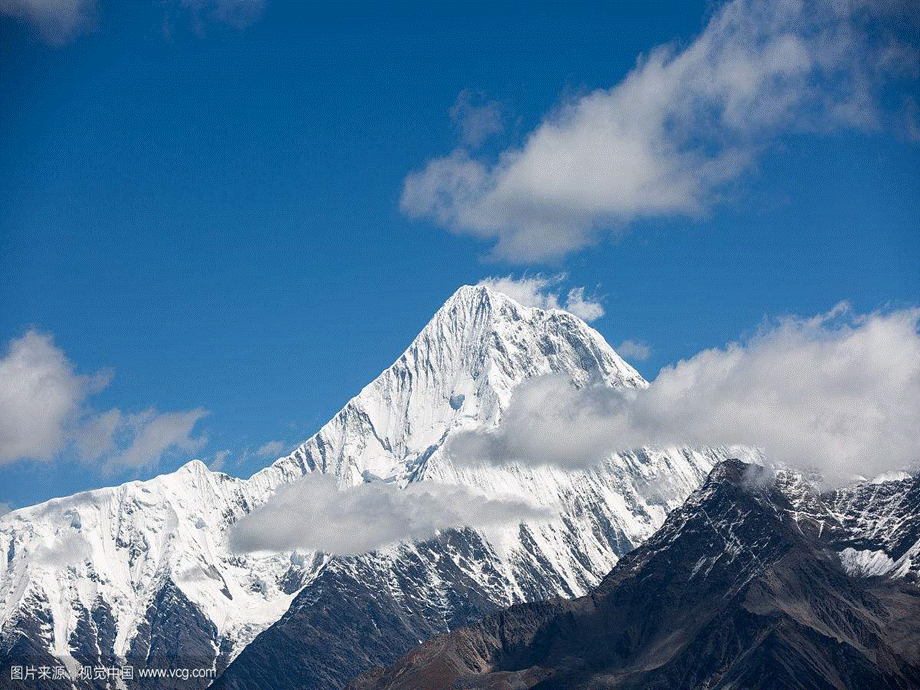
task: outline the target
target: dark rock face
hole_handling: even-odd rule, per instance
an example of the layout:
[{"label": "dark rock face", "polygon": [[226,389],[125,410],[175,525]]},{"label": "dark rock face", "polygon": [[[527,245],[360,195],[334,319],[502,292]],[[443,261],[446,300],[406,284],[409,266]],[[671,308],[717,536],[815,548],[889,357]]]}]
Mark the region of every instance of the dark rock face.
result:
[{"label": "dark rock face", "polygon": [[[920,515],[913,499],[916,479],[885,489],[882,497],[872,488],[818,495],[784,479],[759,477],[744,462],[728,461],[717,466],[706,481],[648,542],[626,556],[591,594],[578,599],[519,605],[489,616],[480,623],[428,641],[388,669],[369,670],[349,686],[351,690],[414,690],[441,688],[480,688],[492,690],[708,689],[752,688],[782,690],[920,688],[920,588],[908,579],[858,578],[846,574],[835,551],[842,544],[871,536],[872,511],[896,505],[903,537],[885,541],[887,548],[910,540]],[[850,502],[851,524],[837,518],[842,502]]]},{"label": "dark rock face", "polygon": [[15,621],[10,621],[5,625],[0,638],[0,690],[11,690],[29,687],[39,690],[51,690],[56,685],[60,685],[60,680],[35,677],[29,684],[24,685],[24,681],[14,679],[14,667],[22,667],[25,663],[35,668],[44,667],[52,668],[60,665],[60,661],[54,657],[43,643],[42,633],[51,625],[50,616],[46,613],[45,602],[33,600],[28,601],[28,606]]},{"label": "dark rock face", "polygon": [[[144,620],[126,655],[126,662],[137,668],[203,670],[221,663],[219,656],[215,661],[215,645],[218,638],[217,630],[207,617],[191,602],[171,580],[167,580],[149,606]],[[133,688],[180,688],[184,690],[205,686],[214,678],[185,678],[181,677],[135,678]]]},{"label": "dark rock face", "polygon": [[[65,687],[86,690],[108,687],[107,681],[96,682],[92,679],[58,677],[55,670],[66,668],[61,660],[52,654],[47,643],[48,636],[53,625],[46,600],[32,597],[16,618],[7,623],[0,638],[0,689],[21,690],[25,688],[40,690]],[[98,600],[91,610],[82,609],[70,640],[73,659],[78,666],[103,667],[120,666],[107,651],[113,647],[116,631],[110,608],[105,602]]]},{"label": "dark rock face", "polygon": [[[52,622],[46,601],[31,600],[17,618],[7,624],[0,635],[0,690],[42,690],[65,687],[80,690],[99,690],[119,687],[115,679],[94,676],[95,669],[122,669],[131,666],[133,678],[119,680],[128,688],[146,690],[177,688],[188,690],[207,687],[226,664],[226,651],[216,652],[217,630],[195,605],[187,599],[171,580],[167,579],[148,608],[123,662],[114,655],[116,625],[109,606],[99,598],[90,610],[82,609],[69,642],[74,664],[78,667],[87,667],[94,671],[85,677],[43,677],[42,668],[49,669],[48,674],[63,666],[63,662],[49,651],[48,643]],[[142,677],[139,669],[159,669],[166,672],[160,676]],[[18,679],[14,678],[15,669],[33,669],[33,673]]]},{"label": "dark rock face", "polygon": [[353,677],[379,659],[392,658],[397,650],[409,648],[437,631],[422,612],[405,610],[388,591],[328,568],[311,587],[308,595],[295,599],[282,624],[269,629],[249,645],[215,684],[215,688],[307,687],[322,688],[341,686],[343,679]]},{"label": "dark rock face", "polygon": [[[489,548],[474,530],[447,530],[437,538],[414,546],[388,567],[381,567],[381,561],[372,557],[334,558],[316,579],[299,593],[284,616],[254,639],[226,669],[212,687],[216,690],[259,690],[263,688],[308,688],[312,690],[338,690],[368,668],[391,663],[421,641],[474,622],[500,608],[506,589],[500,572],[495,571],[485,580],[494,584],[492,591],[471,579],[456,563],[463,559],[479,563],[487,573],[494,563],[486,554]],[[535,564],[526,581],[531,589],[525,593],[539,600],[560,589],[559,582],[550,579],[553,569],[540,570]]]}]

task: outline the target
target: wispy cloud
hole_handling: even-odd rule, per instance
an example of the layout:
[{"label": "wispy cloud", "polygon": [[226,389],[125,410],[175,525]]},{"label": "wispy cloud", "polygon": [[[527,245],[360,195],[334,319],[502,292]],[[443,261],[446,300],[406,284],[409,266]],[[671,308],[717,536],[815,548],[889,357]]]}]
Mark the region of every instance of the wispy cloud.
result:
[{"label": "wispy cloud", "polygon": [[596,298],[586,296],[584,287],[577,287],[569,290],[566,300],[565,309],[588,323],[604,316],[605,312],[599,300]]},{"label": "wispy cloud", "polygon": [[268,441],[257,449],[255,453],[258,457],[271,459],[280,457],[288,447],[283,441]]},{"label": "wispy cloud", "polygon": [[206,22],[216,22],[240,29],[246,28],[260,19],[264,11],[266,0],[180,0],[179,4],[188,14],[192,21],[192,25],[196,32],[203,33]]},{"label": "wispy cloud", "polygon": [[11,341],[7,355],[0,362],[0,464],[25,459],[49,461],[71,448],[83,462],[95,464],[106,473],[119,468],[153,467],[165,454],[173,452],[193,453],[205,445],[205,436],[192,436],[193,428],[207,412],[201,408],[185,412],[161,413],[152,408],[139,413],[124,413],[119,408],[97,413],[88,406],[89,398],[107,386],[114,374],[108,369],[92,376],[77,374],[73,365],[48,335],[31,331],[22,337]]},{"label": "wispy cloud", "polygon": [[[436,158],[405,179],[400,206],[410,217],[427,218],[451,230],[494,242],[494,256],[517,263],[552,261],[595,242],[604,232],[614,231],[639,218],[694,216],[707,212],[777,138],[791,131],[874,130],[886,125],[885,88],[896,79],[908,79],[912,93],[918,70],[917,46],[897,37],[894,27],[910,9],[902,3],[872,2],[733,0],[719,7],[700,36],[685,46],[665,45],[639,58],[635,67],[615,86],[562,102],[519,146],[505,150],[495,161],[479,158],[463,145],[445,157]],[[910,101],[896,106],[899,113],[910,113]]]},{"label": "wispy cloud", "polygon": [[857,316],[844,303],[828,313],[809,318],[788,317],[761,329],[754,337],[720,348],[707,350],[662,370],[647,390],[622,392],[596,387],[575,389],[565,377],[550,376],[527,381],[516,390],[497,430],[464,434],[449,449],[459,462],[518,462],[583,467],[598,462],[612,451],[646,445],[745,445],[761,447],[769,461],[798,467],[819,469],[830,481],[846,480],[857,474],[871,476],[915,466],[920,460],[920,427],[916,424],[920,403],[920,308]]},{"label": "wispy cloud", "polygon": [[227,458],[231,455],[231,451],[227,449],[218,450],[209,457],[205,459],[205,461],[209,469],[216,472],[222,472],[225,466]]},{"label": "wispy cloud", "polygon": [[[96,25],[99,12],[98,0],[0,0],[0,13],[23,21],[33,26],[45,42],[54,46],[66,45],[81,34],[91,31]],[[218,22],[242,29],[257,21],[264,11],[265,0],[177,0],[173,3],[163,3],[168,8],[172,5],[188,14],[196,31],[202,33],[206,22]],[[171,24],[167,15],[164,25],[168,31]]]},{"label": "wispy cloud", "polygon": [[485,140],[494,135],[502,132],[504,128],[500,103],[493,101],[486,101],[481,98],[477,98],[471,91],[465,90],[460,93],[450,111],[451,118],[458,130],[461,145],[469,149],[475,149],[481,146]]},{"label": "wispy cloud", "polygon": [[37,30],[44,41],[51,45],[62,45],[68,43],[78,35],[92,29],[95,23],[97,8],[96,0],[0,0],[0,13],[22,20],[30,24]]},{"label": "wispy cloud", "polygon": [[229,534],[232,547],[241,552],[267,550],[272,551],[313,550],[342,555],[363,553],[404,540],[422,540],[433,537],[439,530],[466,526],[483,527],[550,518],[553,514],[546,509],[534,507],[516,498],[488,497],[461,486],[424,482],[413,483],[402,489],[393,484],[381,482],[367,483],[345,489],[337,488],[334,477],[314,473],[292,484],[281,486],[268,502],[236,523]]},{"label": "wispy cloud", "polygon": [[115,430],[116,450],[100,457],[84,457],[86,461],[103,461],[103,469],[110,470],[125,468],[145,468],[154,467],[166,453],[178,453],[186,456],[190,456],[203,448],[207,442],[205,435],[193,436],[193,430],[199,420],[207,414],[206,410],[199,408],[186,412],[161,413],[151,408],[140,413],[123,415]]},{"label": "wispy cloud", "polygon": [[603,316],[605,312],[598,298],[587,296],[584,287],[564,287],[569,275],[562,272],[554,275],[533,274],[516,277],[512,275],[490,277],[482,280],[478,283],[510,297],[524,306],[546,309],[563,309],[588,322],[593,321]]},{"label": "wispy cloud", "polygon": [[652,351],[650,345],[628,339],[623,341],[620,345],[615,348],[616,352],[622,357],[628,360],[641,361],[646,361],[650,356]]}]

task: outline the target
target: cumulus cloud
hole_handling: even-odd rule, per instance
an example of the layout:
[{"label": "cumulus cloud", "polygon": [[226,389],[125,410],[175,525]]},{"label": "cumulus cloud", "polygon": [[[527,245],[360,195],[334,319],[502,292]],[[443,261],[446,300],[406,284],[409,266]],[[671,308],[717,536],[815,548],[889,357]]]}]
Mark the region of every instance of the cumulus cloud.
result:
[{"label": "cumulus cloud", "polygon": [[0,362],[0,464],[21,458],[49,459],[60,452],[68,439],[67,428],[88,396],[104,388],[111,379],[111,371],[104,371],[92,376],[78,375],[64,353],[55,346],[50,336],[30,331],[23,336],[10,342],[7,355]]},{"label": "cumulus cloud", "polygon": [[255,453],[258,457],[265,458],[275,458],[280,457],[287,447],[285,443],[281,441],[268,441],[256,450]]},{"label": "cumulus cloud", "polygon": [[612,426],[612,421],[625,403],[619,392],[605,387],[575,388],[564,374],[552,374],[526,380],[517,386],[497,428],[489,431],[469,431],[456,436],[448,443],[448,451],[454,460],[464,463],[488,462],[498,464],[517,461],[537,465],[550,464],[572,469],[586,467],[599,463],[615,450],[644,444],[621,443]]},{"label": "cumulus cloud", "polygon": [[457,461],[549,463],[572,468],[593,465],[612,451],[646,445],[744,445],[761,447],[770,462],[820,470],[830,482],[850,479],[855,475],[873,476],[915,466],[920,458],[920,427],[916,424],[920,402],[920,308],[859,315],[843,303],[830,312],[810,318],[787,317],[760,329],[754,336],[722,348],[710,349],[663,369],[647,389],[622,392],[596,387],[576,389],[565,379],[554,375],[525,382],[517,389],[499,427],[493,431],[463,434],[449,449]]},{"label": "cumulus cloud", "polygon": [[281,486],[268,502],[236,523],[230,533],[231,547],[240,552],[261,551],[315,550],[330,554],[346,555],[367,552],[404,540],[423,540],[435,536],[438,530],[463,527],[485,527],[553,517],[550,511],[532,506],[516,498],[488,497],[461,486],[426,482],[413,483],[402,489],[391,483],[379,482],[367,483],[345,489],[338,488],[333,477],[321,474],[312,474],[294,483]]},{"label": "cumulus cloud", "polygon": [[89,408],[88,399],[108,385],[112,377],[111,370],[104,370],[92,376],[77,374],[73,365],[48,335],[30,331],[22,337],[11,341],[7,355],[0,362],[0,464],[25,459],[46,461],[55,459],[68,449],[73,449],[77,457],[88,463],[97,463],[105,471],[123,467],[136,468],[154,466],[164,454],[172,452],[190,452],[200,449],[207,440],[202,436],[192,437],[193,426],[207,413],[202,409],[175,413],[160,413],[152,408],[140,413],[127,414],[118,409],[96,412]]},{"label": "cumulus cloud", "polygon": [[502,111],[499,103],[492,101],[478,103],[475,97],[468,89],[460,93],[450,112],[451,118],[457,128],[462,146],[472,149],[480,147],[486,139],[503,131]]},{"label": "cumulus cloud", "polygon": [[620,356],[628,360],[641,361],[647,360],[651,354],[651,347],[644,343],[626,339],[618,346],[615,349]]},{"label": "cumulus cloud", "polygon": [[95,20],[96,8],[96,0],[0,0],[0,13],[29,23],[37,30],[44,41],[52,45],[61,45],[69,42],[78,35],[92,28]]},{"label": "cumulus cloud", "polygon": [[893,28],[910,10],[900,3],[870,2],[732,0],[721,5],[700,35],[686,46],[664,45],[639,58],[635,67],[615,86],[562,102],[519,146],[506,149],[495,161],[476,157],[462,146],[446,156],[434,159],[405,179],[400,207],[411,217],[426,218],[452,230],[495,242],[493,255],[519,263],[551,261],[593,243],[603,232],[620,229],[635,219],[672,216],[694,216],[706,212],[726,194],[729,185],[754,166],[760,153],[776,138],[789,131],[826,131],[843,128],[878,129],[885,124],[884,90],[900,80],[916,81],[918,67],[917,46],[904,41]]},{"label": "cumulus cloud", "polygon": [[575,287],[565,290],[562,286],[569,276],[563,272],[548,276],[541,274],[525,275],[517,279],[513,275],[488,277],[478,283],[510,297],[524,306],[546,309],[563,309],[588,322],[593,321],[603,316],[605,312],[598,298],[586,296],[584,287]]}]

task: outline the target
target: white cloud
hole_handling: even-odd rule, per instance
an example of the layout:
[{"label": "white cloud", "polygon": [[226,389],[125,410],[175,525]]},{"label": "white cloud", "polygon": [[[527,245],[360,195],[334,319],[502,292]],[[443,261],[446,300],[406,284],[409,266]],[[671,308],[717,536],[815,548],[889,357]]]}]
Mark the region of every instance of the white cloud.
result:
[{"label": "white cloud", "polygon": [[36,28],[44,41],[52,45],[61,45],[67,43],[80,34],[92,28],[95,20],[96,8],[96,0],[0,0],[0,13],[28,22]]},{"label": "white cloud", "polygon": [[255,453],[258,457],[267,458],[276,458],[280,457],[287,447],[285,443],[281,441],[269,441],[264,444],[255,451]]},{"label": "white cloud", "polygon": [[121,446],[116,451],[98,458],[85,458],[89,460],[103,460],[103,469],[110,470],[121,468],[147,468],[155,466],[166,453],[180,453],[185,456],[190,456],[202,448],[208,442],[205,436],[192,437],[192,431],[199,420],[208,413],[201,408],[185,412],[160,413],[151,408],[141,413],[123,415],[115,432],[115,437],[121,439]]},{"label": "white cloud", "polygon": [[[42,39],[48,44],[58,46],[69,43],[81,34],[94,29],[98,12],[98,0],[0,0],[0,13],[27,22],[37,29]],[[242,29],[257,21],[264,11],[265,0],[181,0],[175,4],[188,12],[196,31],[202,31],[205,21],[214,21]],[[167,16],[166,27],[171,25]]]},{"label": "white cloud", "polygon": [[230,451],[225,449],[226,450],[220,450],[214,453],[207,461],[207,465],[210,470],[217,472],[222,471],[225,465],[227,459],[231,453]]},{"label": "white cloud", "polygon": [[458,130],[462,145],[471,149],[479,148],[486,139],[503,131],[503,125],[501,107],[497,102],[492,101],[476,104],[473,95],[468,89],[460,93],[450,111],[451,118]]},{"label": "white cloud", "polygon": [[616,352],[622,357],[628,360],[641,361],[645,361],[651,356],[651,347],[644,343],[626,339],[619,346],[615,348]]},{"label": "white cloud", "polygon": [[406,177],[400,206],[409,216],[428,218],[452,230],[495,242],[493,254],[518,264],[553,260],[593,243],[602,232],[615,230],[638,218],[693,216],[706,212],[777,137],[788,131],[879,128],[884,118],[878,93],[893,77],[917,78],[917,49],[891,37],[887,24],[899,21],[897,3],[734,0],[721,5],[698,38],[684,47],[662,46],[639,58],[636,65],[618,84],[562,103],[518,147],[505,150],[494,163],[474,157],[462,147]]},{"label": "white cloud", "polygon": [[515,278],[510,275],[502,277],[496,276],[485,278],[479,284],[484,285],[495,291],[506,295],[524,306],[545,309],[561,309],[557,287],[567,276],[563,273],[552,276],[546,276],[539,274]]},{"label": "white cloud", "polygon": [[487,432],[473,431],[459,434],[449,442],[448,451],[454,460],[463,463],[489,462],[498,464],[516,461],[538,465],[548,464],[571,468],[591,466],[600,462],[620,445],[611,427],[611,419],[623,404],[620,394],[608,388],[593,387],[576,389],[565,375],[553,374],[525,380],[517,387],[498,427]]},{"label": "white cloud", "polygon": [[545,309],[564,309],[587,322],[593,321],[603,316],[605,312],[599,300],[585,295],[585,287],[571,287],[564,298],[562,294],[566,291],[561,287],[568,277],[565,272],[547,276],[541,274],[525,275],[518,279],[511,275],[505,276],[495,276],[484,279],[478,283],[508,296],[524,306]]},{"label": "white cloud", "polygon": [[5,503],[0,503],[0,516],[1,516],[11,511],[11,509],[9,505]]},{"label": "white cloud", "polygon": [[200,449],[208,442],[205,436],[192,437],[191,433],[194,425],[208,413],[200,408],[182,413],[160,413],[152,408],[140,413],[126,414],[115,408],[103,413],[88,413],[83,415],[70,431],[78,457],[89,463],[99,463],[105,472],[127,468],[153,468],[166,454],[179,452],[189,456]]},{"label": "white cloud", "polygon": [[152,408],[140,413],[126,414],[117,408],[99,413],[88,408],[87,400],[111,382],[112,372],[105,370],[93,376],[78,375],[72,364],[48,335],[31,331],[22,337],[11,341],[7,355],[0,362],[0,464],[26,459],[49,461],[58,457],[70,447],[82,461],[99,464],[105,472],[124,467],[136,468],[154,466],[166,452],[194,452],[204,446],[205,438],[191,436],[193,427],[206,413],[203,409],[174,413],[159,413]]},{"label": "white cloud", "polygon": [[920,459],[920,426],[916,423],[920,402],[920,308],[855,316],[844,303],[826,314],[807,319],[788,317],[760,330],[755,336],[719,349],[707,350],[663,369],[647,390],[621,392],[595,387],[577,390],[557,375],[525,382],[515,392],[508,410],[495,432],[465,434],[449,448],[457,461],[511,461],[581,467],[596,463],[611,451],[646,445],[745,445],[762,447],[769,462],[820,470],[832,482],[860,475],[871,476],[915,466]]},{"label": "white cloud", "polygon": [[596,299],[585,296],[585,290],[582,286],[570,290],[567,296],[565,309],[576,316],[587,322],[591,322],[603,316],[605,312],[600,302]]},{"label": "white cloud", "polygon": [[78,456],[85,459],[95,459],[108,455],[116,450],[116,434],[124,422],[122,412],[116,408],[106,412],[87,415],[73,428],[73,438]]},{"label": "white cloud", "polygon": [[268,502],[239,521],[230,532],[231,547],[240,552],[267,550],[274,551],[313,550],[342,555],[362,553],[404,540],[422,540],[433,537],[439,530],[466,526],[481,527],[516,523],[523,520],[548,519],[553,515],[547,510],[533,507],[517,498],[487,497],[461,486],[424,482],[413,483],[402,489],[393,484],[381,482],[367,483],[343,490],[338,488],[333,477],[321,474],[312,474],[294,483],[281,486]]},{"label": "white cloud", "polygon": [[111,378],[111,372],[101,372],[93,376],[76,375],[73,366],[54,344],[50,336],[31,331],[22,337],[11,341],[7,355],[0,362],[0,464],[21,458],[49,459],[61,451],[68,439],[67,428],[77,417],[80,407],[88,396],[106,386]]}]

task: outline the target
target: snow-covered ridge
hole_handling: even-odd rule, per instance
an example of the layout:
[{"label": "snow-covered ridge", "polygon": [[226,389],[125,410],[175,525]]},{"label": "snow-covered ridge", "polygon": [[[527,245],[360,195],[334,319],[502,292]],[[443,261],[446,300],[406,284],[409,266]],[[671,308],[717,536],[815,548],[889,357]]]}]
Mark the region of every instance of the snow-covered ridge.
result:
[{"label": "snow-covered ridge", "polygon": [[[869,480],[862,480],[838,489],[821,491],[822,477],[816,473],[804,473],[791,468],[781,468],[775,471],[775,480],[792,507],[788,512],[803,533],[822,540],[836,552],[844,569],[851,575],[858,577],[888,576],[915,579],[920,572],[920,474],[912,475],[904,471]],[[761,479],[772,476],[766,472]]]},{"label": "snow-covered ridge", "polygon": [[[577,386],[645,387],[644,379],[618,356],[597,332],[569,312],[527,308],[483,286],[458,289],[400,357],[295,452],[245,480],[210,471],[198,460],[152,480],[87,492],[12,512],[0,518],[0,639],[24,628],[26,620],[50,621],[27,630],[57,656],[66,657],[83,644],[88,619],[94,621],[95,649],[118,658],[148,648],[150,604],[171,584],[204,615],[204,635],[215,663],[222,664],[236,655],[256,634],[281,616],[294,596],[325,567],[328,559],[311,554],[245,555],[230,553],[225,536],[230,525],[267,500],[278,485],[315,471],[334,474],[342,487],[385,478],[402,484],[421,479],[461,483],[486,492],[514,493],[541,505],[562,506],[562,517],[553,523],[485,535],[502,556],[501,566],[506,583],[495,598],[511,603],[532,592],[535,561],[558,594],[580,594],[606,574],[622,552],[651,534],[720,459],[736,453],[727,449],[640,451],[613,456],[603,468],[575,473],[520,467],[453,467],[443,450],[445,440],[458,431],[494,427],[517,384],[533,376],[564,372]],[[476,563],[463,563],[471,578],[484,577]]]},{"label": "snow-covered ridge", "polygon": [[0,621],[5,623],[16,616],[22,606],[44,601],[54,622],[49,641],[56,655],[69,656],[74,632],[82,611],[91,612],[101,599],[111,608],[116,622],[114,651],[117,656],[125,655],[148,606],[168,577],[208,615],[220,634],[245,643],[284,612],[294,592],[284,593],[276,584],[291,567],[303,568],[296,558],[259,558],[229,554],[223,537],[228,526],[269,497],[267,487],[211,471],[197,459],[174,472],[150,480],[90,491],[12,512],[0,520]]}]

